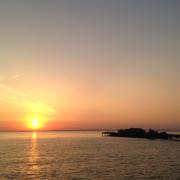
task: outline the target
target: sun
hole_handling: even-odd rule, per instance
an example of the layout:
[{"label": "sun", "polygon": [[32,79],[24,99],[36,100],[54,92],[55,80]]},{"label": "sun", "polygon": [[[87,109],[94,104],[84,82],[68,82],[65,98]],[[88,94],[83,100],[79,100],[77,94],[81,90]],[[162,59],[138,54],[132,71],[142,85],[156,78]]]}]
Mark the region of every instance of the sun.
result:
[{"label": "sun", "polygon": [[32,122],[32,127],[37,128],[38,128],[39,124],[38,122]]},{"label": "sun", "polygon": [[33,131],[42,129],[45,125],[45,121],[48,119],[46,117],[40,114],[35,115],[37,114],[33,115],[29,115],[26,117],[24,119],[26,126],[28,129],[33,130]]},{"label": "sun", "polygon": [[40,118],[36,117],[33,117],[31,123],[31,127],[34,129],[39,129],[40,127]]}]

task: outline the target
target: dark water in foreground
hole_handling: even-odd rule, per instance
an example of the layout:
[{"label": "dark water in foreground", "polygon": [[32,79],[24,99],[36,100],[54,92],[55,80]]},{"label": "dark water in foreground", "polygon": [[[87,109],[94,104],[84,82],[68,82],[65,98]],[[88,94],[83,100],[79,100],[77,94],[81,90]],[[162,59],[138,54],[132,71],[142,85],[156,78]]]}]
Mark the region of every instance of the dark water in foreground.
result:
[{"label": "dark water in foreground", "polygon": [[103,137],[101,136],[101,132],[44,132],[32,133],[28,132],[24,133],[14,133],[0,133],[0,179],[79,179],[103,179],[101,180],[117,179],[180,179],[180,142],[161,140],[131,139],[131,138]]}]

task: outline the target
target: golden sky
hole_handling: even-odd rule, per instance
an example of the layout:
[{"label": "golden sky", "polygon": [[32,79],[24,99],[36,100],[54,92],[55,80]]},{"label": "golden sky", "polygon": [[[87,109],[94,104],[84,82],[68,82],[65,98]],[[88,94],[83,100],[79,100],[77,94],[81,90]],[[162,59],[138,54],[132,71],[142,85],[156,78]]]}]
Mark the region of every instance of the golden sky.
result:
[{"label": "golden sky", "polygon": [[72,1],[67,0],[42,2],[34,0],[28,2],[17,0],[0,2],[0,20],[1,28],[0,32],[1,42],[0,47],[1,51],[0,58],[0,130],[24,130],[31,129],[37,125],[42,129],[115,129],[123,127],[144,127],[176,129],[180,128],[180,56],[180,35],[180,24],[179,1],[140,1],[119,1],[115,0],[85,1],[80,0]]}]

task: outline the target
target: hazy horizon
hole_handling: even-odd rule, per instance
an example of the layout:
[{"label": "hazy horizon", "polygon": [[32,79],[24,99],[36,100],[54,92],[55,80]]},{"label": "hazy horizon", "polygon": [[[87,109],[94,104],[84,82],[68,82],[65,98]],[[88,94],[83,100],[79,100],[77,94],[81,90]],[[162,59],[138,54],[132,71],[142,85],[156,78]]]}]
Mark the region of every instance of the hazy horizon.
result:
[{"label": "hazy horizon", "polygon": [[16,0],[10,1],[0,1],[0,22],[1,26],[0,33],[1,40],[0,71],[0,131],[9,130],[24,130],[37,129],[41,130],[56,129],[115,129],[133,127],[164,129],[180,129],[180,49],[180,15],[179,11],[180,1],[176,0],[171,1],[167,0],[151,1],[135,0],[98,0],[78,0],[74,1],[68,0],[59,0],[43,1],[34,0],[28,1]]}]

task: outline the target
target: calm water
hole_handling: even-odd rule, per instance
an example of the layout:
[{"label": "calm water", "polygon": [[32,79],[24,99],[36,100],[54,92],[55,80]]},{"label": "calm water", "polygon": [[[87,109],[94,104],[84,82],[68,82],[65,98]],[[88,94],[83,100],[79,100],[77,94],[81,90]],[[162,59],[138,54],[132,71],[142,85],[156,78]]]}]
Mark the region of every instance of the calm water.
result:
[{"label": "calm water", "polygon": [[61,132],[25,133],[19,132],[21,133],[0,133],[0,179],[79,179],[103,179],[101,180],[117,179],[180,179],[180,142],[161,140],[154,140],[107,137],[102,137],[100,132]]}]

